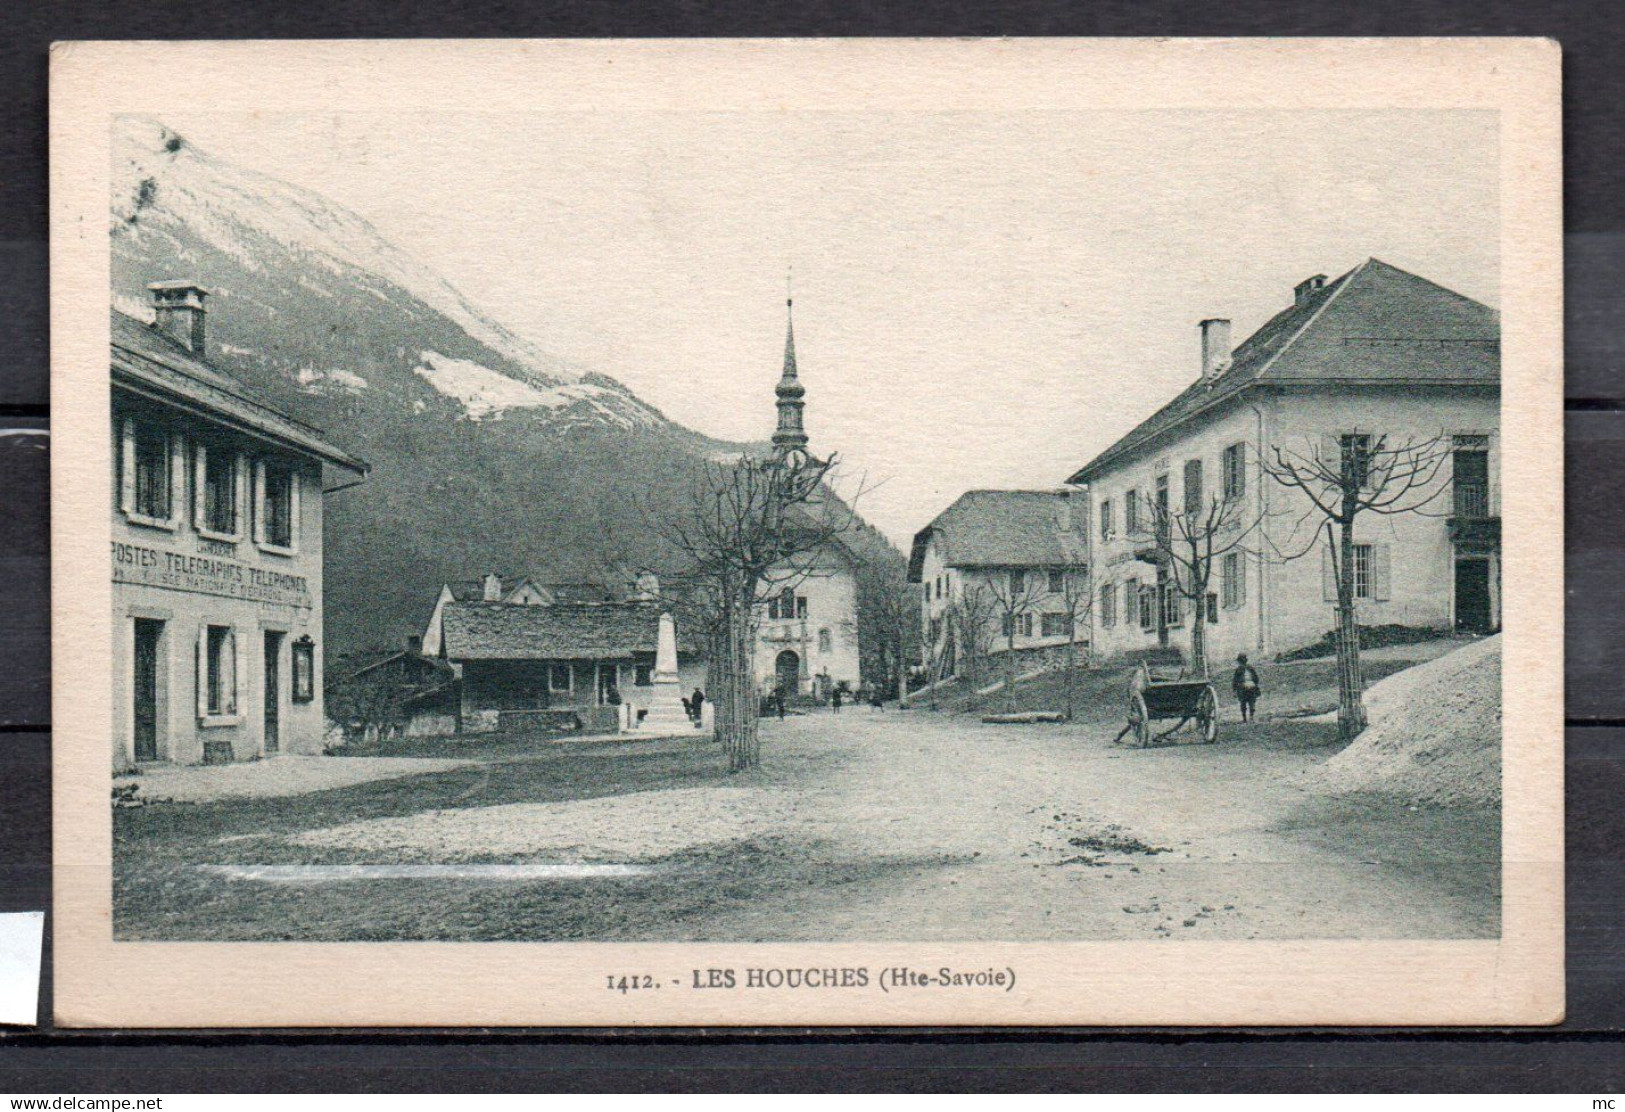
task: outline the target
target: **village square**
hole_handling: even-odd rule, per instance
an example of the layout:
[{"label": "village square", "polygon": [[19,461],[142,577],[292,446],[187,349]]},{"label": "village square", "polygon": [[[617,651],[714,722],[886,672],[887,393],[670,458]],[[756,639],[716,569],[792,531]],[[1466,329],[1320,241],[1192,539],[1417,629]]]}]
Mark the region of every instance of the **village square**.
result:
[{"label": "village square", "polygon": [[[694,449],[615,389],[587,378],[566,387],[425,350],[390,406],[424,423],[457,400],[443,433],[380,426],[382,373],[299,368],[285,399],[247,378],[256,356],[231,314],[252,312],[263,337],[290,326],[207,268],[146,273],[153,215],[136,206],[111,323],[114,935],[127,940],[690,940],[1483,938],[1500,932],[1500,322],[1494,308],[1377,257],[1268,291],[1272,316],[1240,335],[1220,303],[1189,325],[1184,387],[1153,399],[1149,417],[1096,429],[1107,442],[1026,489],[971,485],[916,513],[906,547],[865,521],[867,487],[818,420],[824,354],[796,333],[819,303],[785,298],[783,349],[763,350],[743,392],[759,432],[749,443]],[[599,454],[569,477],[608,483],[623,461],[652,475],[636,494],[555,511],[526,487],[548,468],[520,450],[464,478],[424,461],[436,436],[470,453],[521,430],[500,415],[516,391],[559,392],[546,413],[592,413]],[[357,312],[320,342],[387,353],[398,346]],[[583,453],[586,434],[561,423],[557,451]],[[438,533],[405,524],[419,512],[441,514]],[[362,614],[365,578],[387,620]],[[520,349],[468,326],[496,351]],[[186,155],[171,139],[152,158]]]},{"label": "village square", "polygon": [[[790,331],[774,393],[778,418],[768,459],[738,463],[773,475],[727,543],[772,549],[759,572],[727,570],[751,604],[740,625],[750,650],[731,658],[713,646],[738,632],[676,625],[690,611],[646,568],[617,583],[552,583],[509,571],[445,584],[407,647],[338,676],[320,662],[321,504],[334,472],[364,478],[367,467],[306,428],[255,404],[205,359],[205,290],[156,282],[154,326],[115,320],[115,411],[123,445],[113,567],[129,620],[128,739],[119,738],[122,916],[131,937],[593,937],[792,938],[840,924],[836,937],[956,937],[972,923],[989,937],[1314,936],[1365,932],[1390,869],[1431,870],[1451,894],[1387,922],[1406,937],[1492,931],[1497,868],[1486,766],[1433,786],[1476,818],[1449,823],[1392,802],[1392,846],[1370,838],[1370,804],[1337,793],[1338,722],[1339,664],[1330,632],[1341,588],[1370,628],[1412,631],[1361,657],[1362,682],[1417,667],[1434,693],[1383,702],[1375,729],[1450,729],[1435,704],[1487,661],[1475,638],[1494,630],[1495,323],[1489,310],[1374,260],[1330,284],[1311,278],[1279,320],[1235,350],[1219,346],[1228,322],[1206,321],[1193,390],[1051,491],[968,491],[919,532],[892,620],[900,652],[866,675],[857,643],[858,563],[814,492],[787,485],[817,462],[802,417],[808,404]],[[1272,436],[1383,446],[1453,430],[1419,485],[1450,484],[1448,514],[1395,518],[1357,534],[1346,584],[1326,547],[1314,560],[1269,560],[1248,539],[1276,525],[1266,505],[1292,493],[1268,465]],[[237,546],[248,539],[258,562],[177,556],[148,539],[151,530]],[[1343,343],[1375,331],[1445,319],[1453,344]],[[1151,720],[1143,688],[1198,680],[1198,702]],[[744,694],[726,713],[751,719],[750,760],[719,729],[715,707],[730,688]],[[1230,662],[1245,653],[1264,708],[1243,724]],[[1403,798],[1418,790],[1370,755],[1359,775]],[[1243,875],[1277,862],[1266,902]],[[1406,859],[1404,839],[1431,846],[1433,857]],[[1488,747],[1493,739],[1450,738],[1437,744]],[[266,914],[291,899],[297,915]]]}]

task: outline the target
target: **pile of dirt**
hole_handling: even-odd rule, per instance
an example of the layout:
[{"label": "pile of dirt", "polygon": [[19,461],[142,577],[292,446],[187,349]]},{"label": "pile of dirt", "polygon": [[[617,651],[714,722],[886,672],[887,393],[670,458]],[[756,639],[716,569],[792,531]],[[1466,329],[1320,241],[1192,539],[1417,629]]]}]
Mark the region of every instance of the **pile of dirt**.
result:
[{"label": "pile of dirt", "polygon": [[1486,806],[1500,803],[1502,638],[1497,635],[1399,673],[1372,686],[1364,697],[1369,726],[1357,739],[1312,775],[1312,787],[1327,794],[1380,793],[1422,806]]}]

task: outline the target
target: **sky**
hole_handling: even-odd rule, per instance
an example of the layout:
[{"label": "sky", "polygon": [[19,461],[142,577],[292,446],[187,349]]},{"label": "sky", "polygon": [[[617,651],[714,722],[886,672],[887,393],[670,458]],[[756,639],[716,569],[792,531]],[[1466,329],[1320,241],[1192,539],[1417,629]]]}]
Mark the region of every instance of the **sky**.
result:
[{"label": "sky", "polygon": [[395,244],[438,271],[486,314],[551,352],[618,379],[676,421],[725,440],[768,437],[784,341],[787,272],[793,274],[797,350],[814,453],[839,455],[844,491],[865,487],[858,509],[900,545],[968,488],[1052,488],[1197,377],[1199,320],[1230,317],[1237,343],[1291,302],[1293,285],[1318,272],[1334,277],[1373,255],[1498,308],[1497,117],[1487,112],[874,112],[166,115],[163,121],[208,153],[313,190],[359,213]]}]

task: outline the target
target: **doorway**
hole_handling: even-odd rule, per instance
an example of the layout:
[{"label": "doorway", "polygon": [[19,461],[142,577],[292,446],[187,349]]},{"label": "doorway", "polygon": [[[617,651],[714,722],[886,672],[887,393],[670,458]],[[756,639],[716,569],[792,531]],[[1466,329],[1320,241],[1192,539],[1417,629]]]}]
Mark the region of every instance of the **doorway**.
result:
[{"label": "doorway", "polygon": [[622,700],[618,684],[618,666],[614,664],[599,663],[597,673],[597,704],[601,706],[616,705]]},{"label": "doorway", "polygon": [[264,718],[264,752],[269,755],[280,750],[280,709],[281,705],[280,662],[281,644],[284,636],[281,632],[265,631],[264,636],[264,685],[263,696]]},{"label": "doorway", "polygon": [[135,762],[159,760],[159,668],[161,637],[164,623],[159,620],[136,618],[134,624],[133,694],[134,712],[134,727],[133,748]]},{"label": "doorway", "polygon": [[798,654],[791,650],[784,650],[778,654],[775,665],[776,689],[782,695],[789,697],[799,693],[800,668],[800,659]]},{"label": "doorway", "polygon": [[1459,632],[1488,633],[1492,627],[1490,587],[1490,561],[1486,558],[1458,558],[1455,565],[1455,627]]}]

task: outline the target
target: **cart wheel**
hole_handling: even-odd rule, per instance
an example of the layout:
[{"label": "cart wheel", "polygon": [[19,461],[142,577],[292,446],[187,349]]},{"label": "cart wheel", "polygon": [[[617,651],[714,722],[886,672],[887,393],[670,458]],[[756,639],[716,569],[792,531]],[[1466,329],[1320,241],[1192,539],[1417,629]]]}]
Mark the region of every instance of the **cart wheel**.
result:
[{"label": "cart wheel", "polygon": [[1152,728],[1148,708],[1143,695],[1138,691],[1131,693],[1129,715],[1139,747],[1149,747],[1152,739]]},{"label": "cart wheel", "polygon": [[1216,741],[1218,733],[1218,716],[1216,695],[1213,687],[1207,686],[1199,697],[1197,711],[1198,726],[1204,742],[1210,744]]}]

